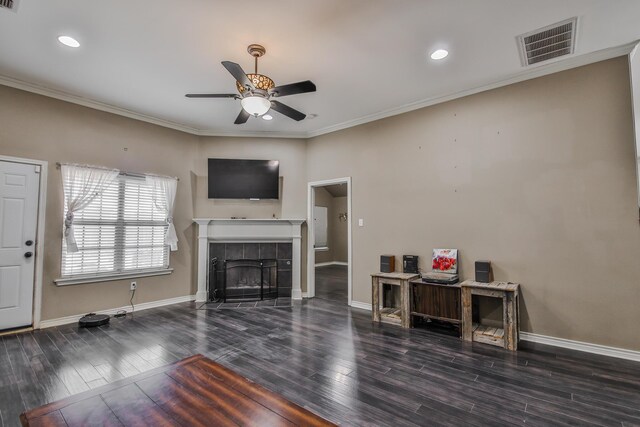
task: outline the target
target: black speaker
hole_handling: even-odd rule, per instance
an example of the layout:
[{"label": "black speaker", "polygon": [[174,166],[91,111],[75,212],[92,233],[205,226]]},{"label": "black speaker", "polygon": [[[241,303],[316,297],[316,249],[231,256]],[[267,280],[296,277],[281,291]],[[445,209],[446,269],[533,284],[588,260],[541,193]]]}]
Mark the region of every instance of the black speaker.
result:
[{"label": "black speaker", "polygon": [[418,266],[418,256],[416,255],[404,255],[403,258],[403,272],[406,273],[410,273],[417,274],[419,273]]},{"label": "black speaker", "polygon": [[491,261],[475,261],[475,272],[476,282],[488,283],[493,281],[493,278],[491,266]]},{"label": "black speaker", "polygon": [[387,273],[395,272],[395,256],[393,255],[381,255],[380,258],[380,272]]}]

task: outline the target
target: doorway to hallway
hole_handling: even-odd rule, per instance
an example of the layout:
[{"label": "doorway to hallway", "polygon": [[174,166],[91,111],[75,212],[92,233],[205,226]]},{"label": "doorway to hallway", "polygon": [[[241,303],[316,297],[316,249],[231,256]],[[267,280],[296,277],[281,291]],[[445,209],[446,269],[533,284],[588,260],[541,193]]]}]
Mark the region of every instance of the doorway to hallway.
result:
[{"label": "doorway to hallway", "polygon": [[344,304],[351,305],[351,191],[350,178],[339,178],[339,179],[309,183],[308,230],[308,256],[307,297],[314,297],[327,299]]}]

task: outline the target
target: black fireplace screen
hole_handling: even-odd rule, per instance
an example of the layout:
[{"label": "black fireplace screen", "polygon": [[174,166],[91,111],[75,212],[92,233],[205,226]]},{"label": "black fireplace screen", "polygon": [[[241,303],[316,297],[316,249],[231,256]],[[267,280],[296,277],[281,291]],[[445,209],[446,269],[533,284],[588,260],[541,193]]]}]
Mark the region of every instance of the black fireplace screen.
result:
[{"label": "black fireplace screen", "polygon": [[[217,262],[212,266],[214,270],[213,275],[222,279],[222,286],[217,287],[220,292],[218,295],[211,295],[212,299],[222,299],[223,302],[232,302],[251,301],[269,299],[273,299],[278,297],[278,276],[277,278],[278,262],[274,259],[242,259],[240,260],[225,260],[221,262]],[[220,268],[223,274],[217,274]]]}]

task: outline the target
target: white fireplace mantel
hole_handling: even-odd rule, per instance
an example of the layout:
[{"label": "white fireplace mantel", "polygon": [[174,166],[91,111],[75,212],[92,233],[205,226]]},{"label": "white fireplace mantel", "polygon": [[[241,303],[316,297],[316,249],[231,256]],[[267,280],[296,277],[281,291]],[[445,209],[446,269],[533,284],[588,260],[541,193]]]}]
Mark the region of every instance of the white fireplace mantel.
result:
[{"label": "white fireplace mantel", "polygon": [[237,243],[260,242],[292,242],[292,299],[302,299],[301,282],[301,226],[305,219],[231,219],[195,218],[194,222],[198,223],[198,262],[197,279],[198,289],[196,295],[196,301],[205,302],[207,297],[208,251],[210,242],[233,242]]}]

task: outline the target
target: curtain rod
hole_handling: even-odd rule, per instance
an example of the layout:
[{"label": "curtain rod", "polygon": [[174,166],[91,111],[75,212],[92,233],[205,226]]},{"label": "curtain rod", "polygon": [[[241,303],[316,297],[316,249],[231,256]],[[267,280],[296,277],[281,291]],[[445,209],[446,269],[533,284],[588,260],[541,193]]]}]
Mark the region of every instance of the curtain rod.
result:
[{"label": "curtain rod", "polygon": [[[174,177],[163,175],[148,173],[138,173],[123,171],[119,171],[119,175],[134,177],[142,178],[148,176],[164,178],[171,178],[180,181],[179,177]],[[70,165],[86,167],[90,167],[100,169],[112,170],[112,168],[101,167],[97,166],[65,163],[56,162],[56,169],[60,169],[62,165]]]}]

